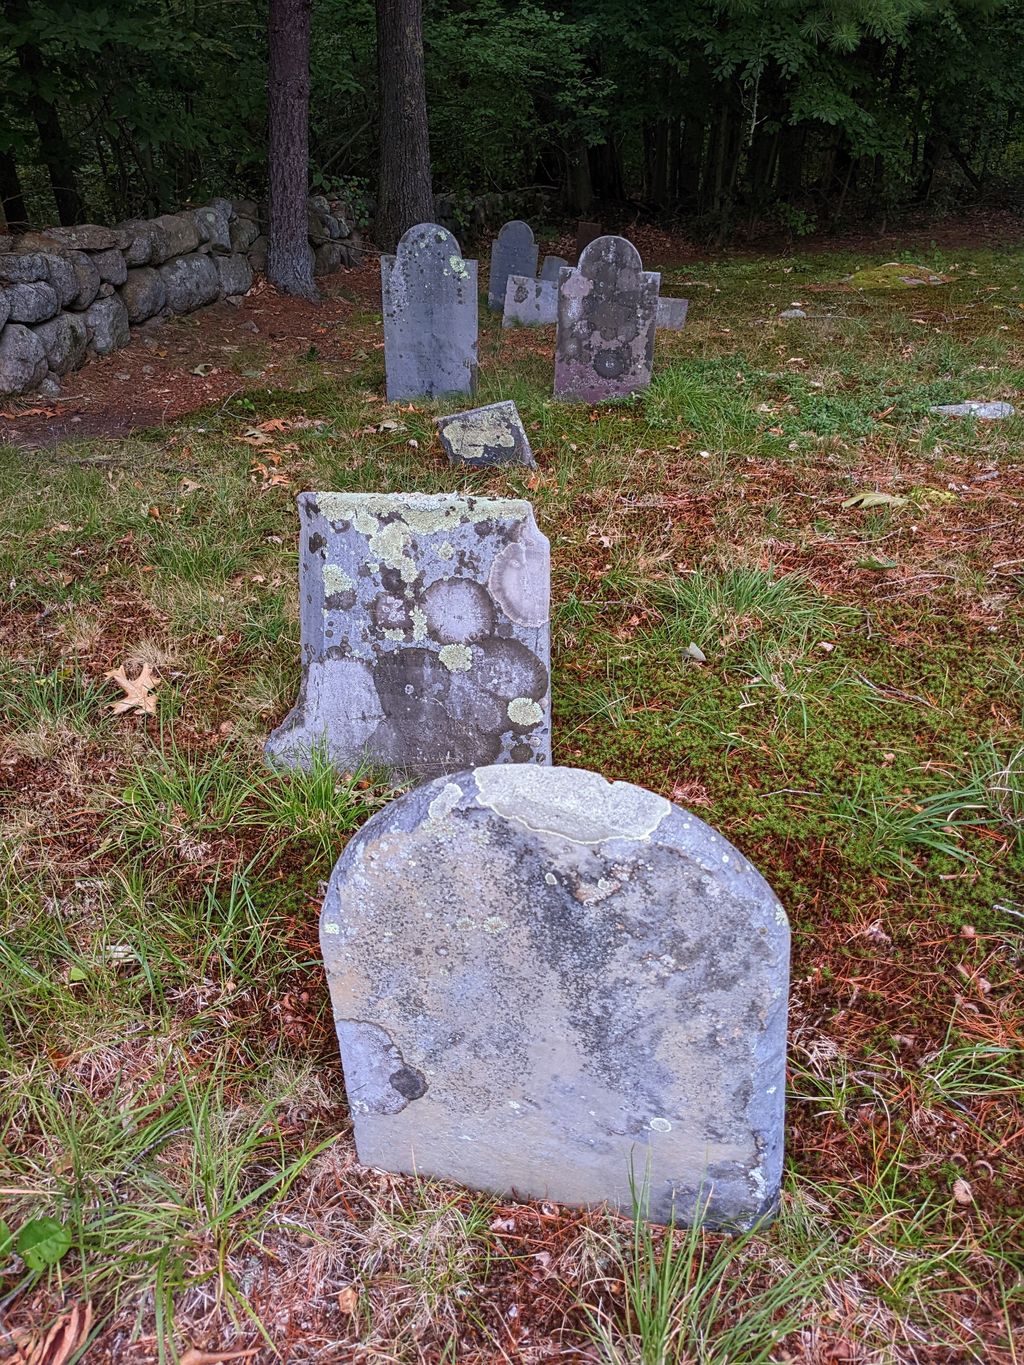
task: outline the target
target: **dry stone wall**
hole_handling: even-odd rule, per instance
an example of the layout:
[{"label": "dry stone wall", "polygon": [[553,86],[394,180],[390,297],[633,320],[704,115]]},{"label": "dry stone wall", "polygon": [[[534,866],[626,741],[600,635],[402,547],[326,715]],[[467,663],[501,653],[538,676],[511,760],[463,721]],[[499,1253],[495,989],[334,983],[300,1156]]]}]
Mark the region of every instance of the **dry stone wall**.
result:
[{"label": "dry stone wall", "polygon": [[[262,207],[253,201],[218,198],[199,208],[109,227],[87,224],[0,237],[0,395],[59,391],[60,377],[81,366],[90,355],[105,355],[127,344],[131,328],[246,293],[255,272],[265,270],[267,250]],[[317,276],[361,263],[362,243],[343,203],[316,196],[309,198],[309,244]]]}]

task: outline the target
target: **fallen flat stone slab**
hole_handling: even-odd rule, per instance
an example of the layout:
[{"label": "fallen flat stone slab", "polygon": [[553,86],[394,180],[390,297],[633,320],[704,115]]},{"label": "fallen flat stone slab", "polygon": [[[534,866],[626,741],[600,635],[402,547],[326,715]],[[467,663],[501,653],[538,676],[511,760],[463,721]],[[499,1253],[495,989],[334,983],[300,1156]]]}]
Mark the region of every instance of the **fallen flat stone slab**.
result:
[{"label": "fallen flat stone slab", "polygon": [[557,321],[558,299],[558,284],[547,280],[511,274],[507,279],[502,324],[503,328],[516,325],[535,326],[552,324]]},{"label": "fallen flat stone slab", "polygon": [[510,464],[535,467],[535,460],[525,431],[514,401],[508,400],[434,419],[441,443],[451,464],[481,467]]},{"label": "fallen flat stone slab", "polygon": [[935,414],[952,417],[974,417],[980,420],[990,421],[1006,419],[1015,415],[1016,408],[1007,402],[999,401],[983,401],[969,400],[958,404],[938,405],[930,407],[929,411]]},{"label": "fallen flat stone slab", "polygon": [[359,1159],[369,1167],[447,1179],[500,1195],[631,1210],[632,1190],[647,1188],[648,1217],[739,1230],[751,1227],[777,1207],[782,1165],[789,940],[787,917],[773,892],[746,858],[710,826],[653,792],[576,768],[484,766],[423,785],[379,811],[348,844],[331,877],[321,915],[320,933]]},{"label": "fallen flat stone slab", "polygon": [[659,296],[657,310],[657,328],[664,330],[684,330],[688,309],[688,300]]},{"label": "fallen flat stone slab", "polygon": [[369,494],[320,492],[300,494],[300,609],[302,677],[297,705],[265,745],[272,762],[308,767],[314,748],[322,748],[337,767],[349,771],[364,763],[382,766],[397,778],[428,777],[485,763],[550,763],[549,622],[550,568],[548,541],[537,528],[529,502],[446,494]]}]

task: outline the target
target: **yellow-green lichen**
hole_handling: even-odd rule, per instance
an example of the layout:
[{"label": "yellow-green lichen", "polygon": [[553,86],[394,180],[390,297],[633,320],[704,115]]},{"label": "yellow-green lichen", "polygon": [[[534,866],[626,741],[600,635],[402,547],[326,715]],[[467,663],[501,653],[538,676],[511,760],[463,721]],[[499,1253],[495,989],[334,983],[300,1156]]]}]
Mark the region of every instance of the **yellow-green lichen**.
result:
[{"label": "yellow-green lichen", "polygon": [[444,433],[458,456],[468,462],[476,462],[484,458],[488,450],[497,447],[512,449],[515,445],[515,435],[501,418],[485,411],[473,419],[465,419],[462,425],[450,425]]},{"label": "yellow-green lichen", "polygon": [[454,253],[449,259],[449,264],[454,274],[465,281],[469,278],[469,271],[463,258]]},{"label": "yellow-green lichen", "polygon": [[450,541],[445,540],[438,548],[436,553],[438,557],[444,560],[449,560],[453,558],[455,553],[454,548]]},{"label": "yellow-green lichen", "polygon": [[543,708],[535,701],[527,697],[518,697],[508,703],[507,712],[513,723],[525,726],[531,726],[540,722],[544,716]]},{"label": "yellow-green lichen", "polygon": [[450,671],[468,671],[472,664],[472,654],[468,645],[461,644],[449,644],[442,646],[438,653],[439,660]]},{"label": "yellow-green lichen", "polygon": [[349,520],[356,530],[369,536],[377,532],[379,519],[390,517],[393,524],[402,524],[410,531],[426,534],[449,531],[463,524],[473,524],[488,520],[526,520],[531,514],[530,503],[521,499],[506,499],[448,494],[411,494],[329,493],[313,494],[322,515],[330,521]]},{"label": "yellow-green lichen", "polygon": [[368,549],[382,563],[397,570],[405,583],[411,583],[416,578],[418,570],[414,561],[406,552],[409,541],[409,529],[400,521],[393,521],[379,527],[369,536]]},{"label": "yellow-green lichen", "polygon": [[325,564],[322,572],[325,592],[329,595],[354,589],[355,585],[354,581],[345,571],[335,564]]},{"label": "yellow-green lichen", "polygon": [[412,623],[412,634],[413,640],[418,642],[424,640],[427,634],[427,620],[426,615],[421,607],[414,605],[410,610],[410,615]]}]

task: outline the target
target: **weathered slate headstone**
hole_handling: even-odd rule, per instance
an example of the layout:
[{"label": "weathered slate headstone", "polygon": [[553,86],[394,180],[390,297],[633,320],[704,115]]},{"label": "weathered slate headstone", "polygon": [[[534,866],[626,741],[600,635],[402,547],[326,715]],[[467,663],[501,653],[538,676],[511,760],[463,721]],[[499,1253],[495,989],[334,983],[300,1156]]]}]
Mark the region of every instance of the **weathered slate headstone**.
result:
[{"label": "weathered slate headstone", "polygon": [[577,262],[589,244],[603,235],[603,230],[600,223],[583,220],[579,220],[577,225],[576,242]]},{"label": "weathered slate headstone", "polygon": [[538,250],[531,227],[523,220],[514,220],[503,225],[492,244],[488,290],[488,303],[491,311],[500,311],[504,303],[507,279],[511,274],[533,277],[537,274]]},{"label": "weathered slate headstone", "polygon": [[300,605],[302,676],[298,702],[265,746],[271,761],[306,767],[313,749],[321,746],[340,769],[351,769],[364,762],[384,766],[397,776],[429,777],[484,763],[550,763],[549,640],[549,548],[527,501],[438,494],[369,494],[320,492],[300,494]]},{"label": "weathered slate headstone", "polygon": [[507,327],[515,325],[535,326],[554,323],[557,319],[558,297],[558,284],[545,280],[511,274],[507,280],[502,326]]},{"label": "weathered slate headstone", "polygon": [[390,401],[455,393],[473,394],[476,384],[478,323],[477,262],[463,259],[457,240],[446,229],[434,224],[421,224],[409,229],[399,243],[396,256],[381,256],[381,269],[387,396]]},{"label": "weathered slate headstone", "polygon": [[535,461],[526,433],[514,402],[508,400],[434,419],[441,443],[451,464],[475,467],[485,467],[510,464],[535,467]]},{"label": "weathered slate headstone", "polygon": [[776,1208],[782,1166],[789,933],[784,909],[754,867],[715,830],[658,794],[577,768],[485,766],[422,786],[378,812],[348,844],[330,879],[319,930],[360,1161],[373,1167],[455,1180],[476,1189],[583,1205],[606,1202],[629,1210],[631,1168],[638,1191],[648,1184],[650,1218],[745,1229]]},{"label": "weathered slate headstone", "polygon": [[660,282],[659,273],[644,271],[638,250],[624,238],[606,235],[587,246],[576,269],[562,269],[559,286],[554,392],[556,397],[592,403],[625,396],[649,385],[651,379]]},{"label": "weathered slate headstone", "polygon": [[564,258],[549,255],[544,257],[539,278],[557,284],[560,277],[560,269],[570,264]]},{"label": "weathered slate headstone", "polygon": [[688,300],[659,296],[657,314],[657,328],[665,330],[681,330],[685,327],[685,323],[688,310]]}]

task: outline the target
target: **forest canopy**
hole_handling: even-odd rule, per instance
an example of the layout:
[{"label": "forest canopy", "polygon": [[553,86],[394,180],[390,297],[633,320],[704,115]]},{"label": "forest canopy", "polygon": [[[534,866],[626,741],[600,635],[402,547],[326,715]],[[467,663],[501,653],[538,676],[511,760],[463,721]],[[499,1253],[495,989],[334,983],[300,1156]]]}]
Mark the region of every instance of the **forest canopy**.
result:
[{"label": "forest canopy", "polygon": [[[483,193],[543,187],[565,211],[587,213],[594,203],[630,202],[645,213],[690,218],[719,239],[749,223],[773,222],[796,233],[834,225],[867,210],[877,215],[914,202],[949,207],[988,196],[1015,197],[1024,183],[1024,0],[648,0],[569,0],[555,8],[523,0],[424,0],[426,75],[434,190],[464,205]],[[212,194],[264,195],[266,180],[267,10],[257,0],[4,0],[0,24],[0,191],[9,224],[118,218],[167,210]],[[342,191],[356,204],[372,201],[378,164],[377,61],[373,4],[366,0],[314,0],[311,44],[310,183],[313,190]]]}]

